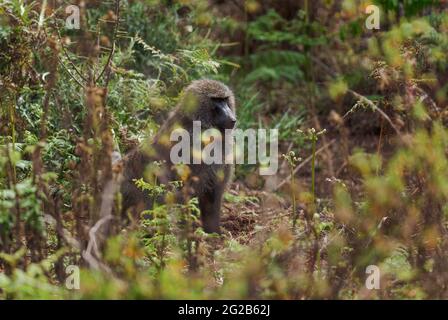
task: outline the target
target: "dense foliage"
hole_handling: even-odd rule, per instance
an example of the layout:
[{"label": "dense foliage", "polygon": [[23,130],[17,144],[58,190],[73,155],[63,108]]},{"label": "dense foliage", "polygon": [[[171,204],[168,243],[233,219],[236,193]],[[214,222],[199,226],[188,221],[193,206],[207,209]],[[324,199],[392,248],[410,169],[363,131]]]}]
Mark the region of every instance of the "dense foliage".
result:
[{"label": "dense foliage", "polygon": [[[407,299],[448,298],[448,129],[448,1],[365,1],[361,0],[295,1],[238,0],[234,1],[130,1],[0,0],[0,299],[43,298],[146,298]],[[184,204],[155,206],[149,219],[111,225],[112,236],[102,237],[98,229],[121,206],[119,193],[109,201],[107,183],[121,171],[110,163],[116,152],[123,154],[152,137],[175,105],[183,87],[193,80],[206,77],[224,81],[236,91],[239,128],[278,128],[282,158],[276,176],[259,176],[257,165],[238,165],[223,207],[222,235],[206,235],[199,225],[197,200],[193,198]],[[164,185],[141,180],[135,184],[152,195],[169,193],[177,185]],[[380,30],[366,28],[366,6],[373,4],[380,7]],[[368,290],[366,268],[373,265],[380,269],[380,289]],[[67,29],[68,6],[75,4],[80,10],[80,29]],[[80,289],[69,290],[73,266],[81,268]]]}]

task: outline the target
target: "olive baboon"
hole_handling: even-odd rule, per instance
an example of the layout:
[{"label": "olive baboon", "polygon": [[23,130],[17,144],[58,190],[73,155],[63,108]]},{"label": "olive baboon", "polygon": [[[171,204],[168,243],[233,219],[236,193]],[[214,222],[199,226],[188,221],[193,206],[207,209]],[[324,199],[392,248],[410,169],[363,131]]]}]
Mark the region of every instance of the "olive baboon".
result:
[{"label": "olive baboon", "polygon": [[[171,181],[179,180],[179,176],[170,158],[170,150],[173,144],[170,140],[170,136],[173,130],[180,127],[186,130],[192,137],[193,127],[193,121],[200,121],[201,129],[218,129],[224,138],[225,129],[233,129],[236,122],[234,107],[235,103],[233,92],[221,82],[205,79],[192,82],[184,91],[176,108],[154,138],[152,143],[133,150],[124,159],[123,181],[121,185],[121,191],[123,198],[123,211],[135,214],[152,207],[154,200],[146,193],[137,188],[134,181],[142,177],[149,181],[155,177],[158,183],[162,183],[166,185]],[[219,164],[188,164],[189,172],[186,184],[189,188],[191,196],[198,196],[202,223],[204,231],[210,233],[219,231],[221,200],[231,172],[231,164]],[[159,166],[149,174],[147,169],[156,162]]]}]

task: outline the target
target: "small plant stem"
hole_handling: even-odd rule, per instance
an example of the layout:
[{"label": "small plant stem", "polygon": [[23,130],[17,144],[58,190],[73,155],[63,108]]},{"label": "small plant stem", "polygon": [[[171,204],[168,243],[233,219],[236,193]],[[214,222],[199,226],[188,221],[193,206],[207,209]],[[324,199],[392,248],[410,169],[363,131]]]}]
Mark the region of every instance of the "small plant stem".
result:
[{"label": "small plant stem", "polygon": [[[381,153],[382,141],[383,135],[384,119],[382,118],[380,118],[381,124],[380,129],[380,133],[377,150],[377,155],[380,160],[381,158]],[[376,175],[378,175],[381,166],[381,162],[380,161],[376,169]]]},{"label": "small plant stem", "polygon": [[293,229],[295,229],[297,218],[297,212],[295,194],[295,184],[294,171],[294,167],[292,166],[290,166],[291,174],[291,188],[292,206],[292,213],[293,225]]},{"label": "small plant stem", "polygon": [[315,167],[316,149],[316,143],[317,139],[313,137],[312,142],[312,193],[313,205],[315,202]]},{"label": "small plant stem", "polygon": [[166,233],[165,230],[162,236],[162,240],[160,254],[160,267],[159,271],[163,270],[165,266],[165,262],[164,258],[165,252],[165,239]]}]

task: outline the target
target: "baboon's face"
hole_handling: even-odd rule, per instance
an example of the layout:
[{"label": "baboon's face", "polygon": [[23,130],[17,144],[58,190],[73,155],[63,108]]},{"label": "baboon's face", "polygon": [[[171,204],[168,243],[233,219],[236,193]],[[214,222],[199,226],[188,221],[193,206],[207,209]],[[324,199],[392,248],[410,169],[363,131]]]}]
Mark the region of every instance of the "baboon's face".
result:
[{"label": "baboon's face", "polygon": [[213,122],[212,126],[222,130],[229,129],[233,129],[236,122],[236,118],[234,112],[230,106],[229,97],[211,97],[211,106],[213,117]]},{"label": "baboon's face", "polygon": [[198,80],[193,82],[186,90],[184,100],[184,108],[183,112],[193,121],[201,121],[202,128],[215,128],[223,131],[226,129],[233,129],[236,123],[236,118],[234,105],[235,105],[233,93],[228,87],[219,81],[209,80]]}]

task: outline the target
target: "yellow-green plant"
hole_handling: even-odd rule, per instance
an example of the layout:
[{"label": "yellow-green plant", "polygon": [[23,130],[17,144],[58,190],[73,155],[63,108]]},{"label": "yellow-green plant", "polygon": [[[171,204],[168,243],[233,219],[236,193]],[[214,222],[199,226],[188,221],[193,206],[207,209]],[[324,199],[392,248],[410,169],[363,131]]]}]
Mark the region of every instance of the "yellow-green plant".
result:
[{"label": "yellow-green plant", "polygon": [[286,154],[282,154],[283,157],[287,162],[290,169],[291,183],[291,189],[292,209],[292,213],[293,229],[295,229],[298,213],[297,214],[296,194],[295,196],[296,191],[296,187],[294,174],[294,170],[297,165],[297,163],[301,161],[301,158],[297,157],[296,156],[294,151],[290,151]]}]

